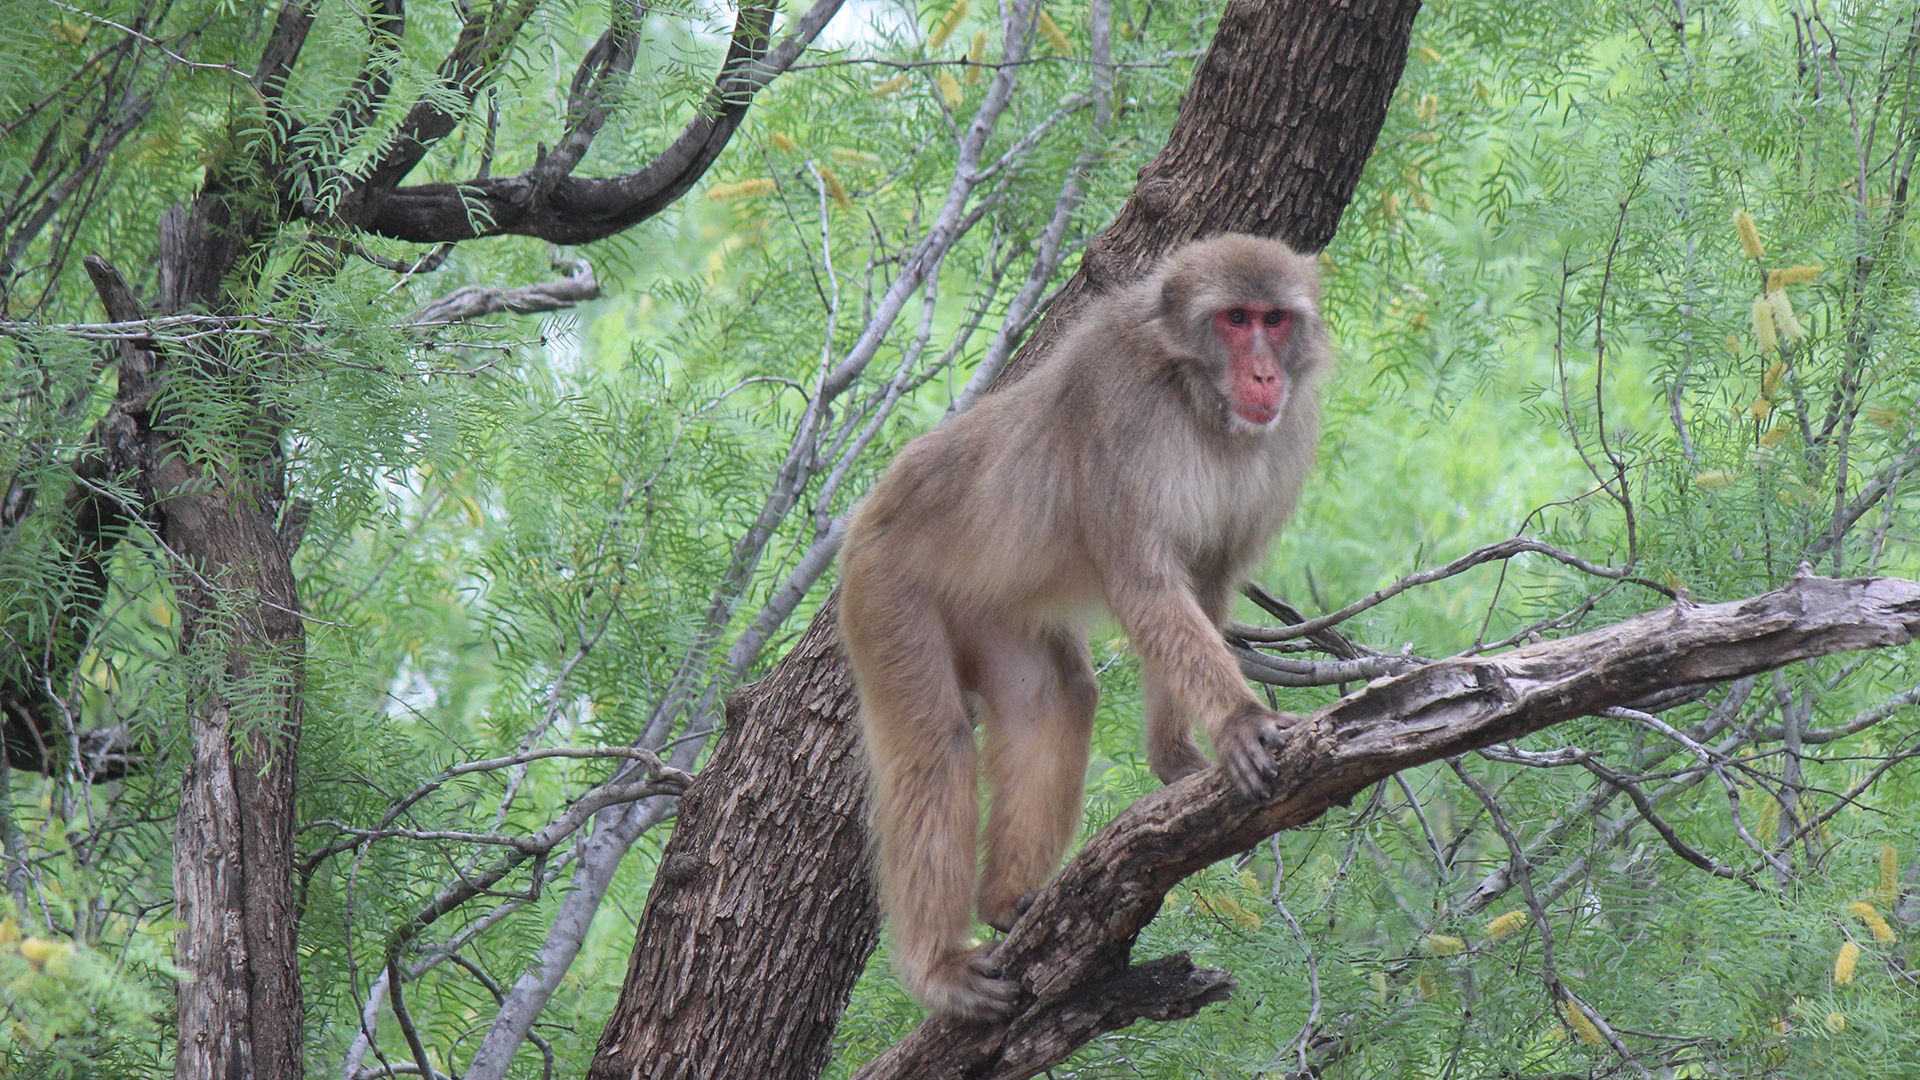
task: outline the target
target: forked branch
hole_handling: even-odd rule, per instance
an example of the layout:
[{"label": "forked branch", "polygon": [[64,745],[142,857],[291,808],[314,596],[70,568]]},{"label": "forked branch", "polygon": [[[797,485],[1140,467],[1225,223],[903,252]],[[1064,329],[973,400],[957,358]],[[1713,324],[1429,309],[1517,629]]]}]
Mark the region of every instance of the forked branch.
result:
[{"label": "forked branch", "polygon": [[[1920,582],[1889,578],[1834,579],[1803,577],[1770,594],[1714,605],[1675,604],[1583,635],[1526,646],[1500,656],[1450,659],[1371,685],[1328,706],[1288,731],[1275,798],[1255,806],[1240,798],[1219,770],[1209,770],[1142,798],[1099,832],[1036,899],[999,948],[1006,977],[1019,979],[1027,993],[1020,1011],[1006,1025],[929,1020],[858,1074],[860,1080],[900,1077],[1017,1080],[1038,1074],[1096,1035],[1144,1016],[1188,1014],[1231,988],[1230,976],[1206,970],[1168,979],[1166,965],[1186,963],[1178,957],[1130,967],[1130,947],[1176,882],[1214,862],[1246,850],[1274,832],[1299,827],[1400,770],[1498,743],[1677,687],[1735,679],[1822,655],[1907,644],[1920,629]],[[1142,999],[1156,985],[1167,988],[1159,1001]]]}]

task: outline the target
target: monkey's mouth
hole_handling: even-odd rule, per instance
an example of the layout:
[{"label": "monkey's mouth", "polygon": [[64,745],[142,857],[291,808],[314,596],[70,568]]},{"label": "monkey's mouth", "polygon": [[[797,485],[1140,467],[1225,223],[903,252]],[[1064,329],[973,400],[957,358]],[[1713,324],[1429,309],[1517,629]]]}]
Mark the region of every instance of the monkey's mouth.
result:
[{"label": "monkey's mouth", "polygon": [[1265,428],[1277,418],[1281,411],[1278,405],[1270,407],[1244,403],[1235,405],[1233,409],[1234,415],[1249,424],[1259,428]]}]

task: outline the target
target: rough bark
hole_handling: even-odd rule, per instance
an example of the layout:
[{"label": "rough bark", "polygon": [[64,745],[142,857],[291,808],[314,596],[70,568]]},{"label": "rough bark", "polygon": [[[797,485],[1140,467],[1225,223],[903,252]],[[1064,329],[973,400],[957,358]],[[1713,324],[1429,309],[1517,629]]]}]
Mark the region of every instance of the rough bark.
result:
[{"label": "rough bark", "polygon": [[[776,673],[728,699],[729,725],[705,771],[682,799],[677,827],[665,850],[643,920],[649,942],[673,941],[673,947],[635,948],[619,1002],[601,1038],[589,1080],[639,1075],[654,1080],[706,1077],[812,1077],[825,1065],[838,1016],[877,939],[878,916],[865,864],[865,771],[845,730],[856,696],[835,636],[815,634],[805,638]],[[749,718],[778,714],[780,725],[766,729]]]},{"label": "rough bark", "polygon": [[[1006,1026],[930,1020],[857,1074],[859,1080],[1023,1079],[1061,1060],[1060,1044],[1079,1045],[1102,1028],[1083,1003],[1114,982],[1132,986],[1145,965],[1129,968],[1131,945],[1176,882],[1209,864],[1247,850],[1274,832],[1300,827],[1397,771],[1508,740],[1670,688],[1735,679],[1820,655],[1908,644],[1920,630],[1920,582],[1886,578],[1839,580],[1807,577],[1760,597],[1706,606],[1679,604],[1577,636],[1520,648],[1500,656],[1448,660],[1371,685],[1334,703],[1288,731],[1273,799],[1257,805],[1240,798],[1219,770],[1208,770],[1140,799],[1099,832],[1042,892],[999,948],[1003,967],[1029,991],[1022,1008]],[[1166,1005],[1181,1008],[1187,999],[1176,989]]]},{"label": "rough bark", "polygon": [[[689,793],[637,934],[629,975],[589,1073],[596,1080],[693,1076],[708,1078],[814,1077],[825,1060],[836,1019],[874,942],[877,922],[865,881],[864,768],[857,759],[854,704],[828,604],[772,675],[730,704],[728,734]],[[1080,296],[1132,279],[1164,252],[1193,237],[1231,230],[1278,236],[1307,251],[1325,246],[1355,189],[1405,62],[1417,0],[1359,0],[1342,7],[1299,0],[1236,0],[1227,9],[1164,149],[1142,172],[1142,185],[1099,239],[1009,371],[1016,372],[1051,345],[1057,321],[1070,316]],[[1163,998],[1146,1007],[1134,996],[1117,991],[1071,1034],[1080,1040],[1145,1015],[1179,1015]],[[755,789],[752,821],[779,822],[787,836],[781,847],[742,842],[735,791]],[[728,881],[751,881],[757,921],[721,924],[716,915]],[[1214,974],[1172,980],[1187,988],[1188,1014],[1226,987]],[[755,788],[772,759],[780,770],[780,789]],[[836,882],[831,913],[819,910],[821,881]],[[765,986],[803,1008],[765,1007]],[[836,697],[799,695],[789,687],[839,687]],[[1080,1043],[1060,1040],[1059,1057]],[[786,1048],[771,1057],[757,1048]]]}]

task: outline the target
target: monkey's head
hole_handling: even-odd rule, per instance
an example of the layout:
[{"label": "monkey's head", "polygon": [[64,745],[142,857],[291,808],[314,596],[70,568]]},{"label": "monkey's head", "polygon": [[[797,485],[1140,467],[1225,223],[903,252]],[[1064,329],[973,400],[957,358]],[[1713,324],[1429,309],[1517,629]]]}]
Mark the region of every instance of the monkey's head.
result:
[{"label": "monkey's head", "polygon": [[1159,301],[1158,317],[1171,356],[1189,377],[1213,389],[1223,404],[1222,417],[1231,430],[1252,435],[1277,425],[1290,400],[1323,369],[1328,353],[1325,330],[1318,310],[1319,286],[1315,261],[1274,240],[1230,233],[1190,245],[1169,256],[1155,271]]}]

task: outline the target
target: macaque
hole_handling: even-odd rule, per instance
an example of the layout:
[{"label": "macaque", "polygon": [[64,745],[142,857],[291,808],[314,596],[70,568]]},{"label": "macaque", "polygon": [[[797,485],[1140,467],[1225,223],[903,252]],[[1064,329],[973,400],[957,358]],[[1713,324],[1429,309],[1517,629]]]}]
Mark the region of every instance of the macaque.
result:
[{"label": "macaque", "polygon": [[[1292,717],[1269,708],[1252,693],[1218,631],[1233,591],[1291,512],[1313,458],[1319,423],[1315,386],[1330,361],[1314,261],[1275,241],[1231,234],[1191,244],[1170,255],[1143,281],[1093,300],[1034,371],[904,448],[853,515],[841,559],[841,634],[857,680],[864,741],[873,776],[873,824],[881,902],[894,928],[897,966],[910,993],[936,1014],[979,1020],[1006,1016],[1021,990],[994,967],[991,945],[969,947],[973,916],[1005,932],[1052,872],[1078,829],[1097,693],[1085,626],[1103,611],[1118,619],[1142,665],[1148,765],[1167,784],[1209,766],[1191,731],[1199,721],[1232,785],[1249,798],[1264,798],[1276,771],[1269,750]],[[985,731],[980,757],[993,792],[978,883],[975,718]]]}]

